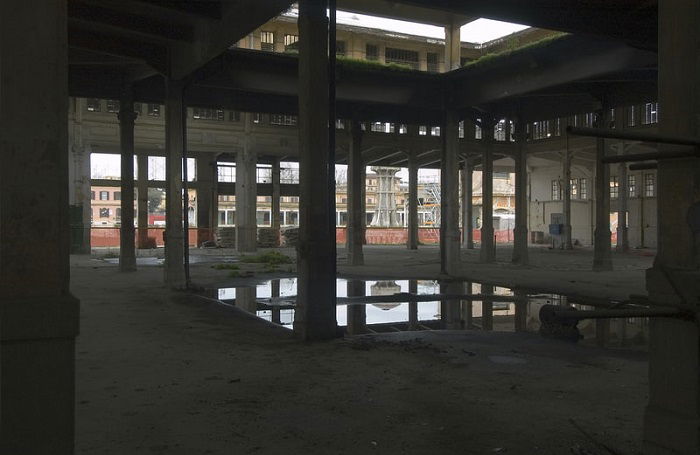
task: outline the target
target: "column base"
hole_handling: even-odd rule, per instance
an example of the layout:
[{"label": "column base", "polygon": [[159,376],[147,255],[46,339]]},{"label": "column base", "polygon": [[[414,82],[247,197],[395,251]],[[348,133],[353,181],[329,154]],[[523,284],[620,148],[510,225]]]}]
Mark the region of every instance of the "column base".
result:
[{"label": "column base", "polygon": [[493,229],[485,230],[483,227],[481,230],[481,237],[480,260],[481,263],[489,263],[495,261],[495,242],[493,237],[494,233]]},{"label": "column base", "polygon": [[74,342],[79,326],[79,301],[70,295],[51,298],[14,300],[0,299],[0,333],[2,337],[0,347],[1,425],[0,453],[25,454],[72,454],[74,450],[75,390],[75,353]]},{"label": "column base", "polygon": [[236,226],[236,250],[239,252],[255,252],[257,249],[257,226]]},{"label": "column base", "polygon": [[594,252],[593,271],[612,271],[613,267],[611,255],[611,251],[610,240],[611,234],[609,229],[596,229],[594,236]]},{"label": "column base", "polygon": [[617,232],[617,239],[616,252],[625,253],[629,251],[628,228],[618,228],[616,232]]}]

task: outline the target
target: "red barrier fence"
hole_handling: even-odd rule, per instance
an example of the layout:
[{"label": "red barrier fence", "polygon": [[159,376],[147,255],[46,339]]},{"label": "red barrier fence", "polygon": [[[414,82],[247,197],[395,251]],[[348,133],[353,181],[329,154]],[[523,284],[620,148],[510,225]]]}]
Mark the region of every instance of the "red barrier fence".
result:
[{"label": "red barrier fence", "polygon": [[[407,243],[408,233],[407,228],[366,228],[366,243],[380,245],[399,245]],[[91,227],[91,247],[119,247],[120,237],[120,231],[118,227]],[[189,246],[195,247],[207,240],[212,239],[211,230],[206,228],[189,228]],[[148,227],[148,240],[144,248],[164,247],[164,227]],[[439,244],[439,228],[419,228],[419,242],[423,244]],[[513,241],[513,232],[509,230],[495,231],[496,243],[508,243]],[[336,230],[336,243],[343,245],[346,241],[346,228],[339,226]],[[473,230],[474,242],[479,242],[481,238],[481,230]],[[137,228],[135,235],[137,244],[139,236]]]}]

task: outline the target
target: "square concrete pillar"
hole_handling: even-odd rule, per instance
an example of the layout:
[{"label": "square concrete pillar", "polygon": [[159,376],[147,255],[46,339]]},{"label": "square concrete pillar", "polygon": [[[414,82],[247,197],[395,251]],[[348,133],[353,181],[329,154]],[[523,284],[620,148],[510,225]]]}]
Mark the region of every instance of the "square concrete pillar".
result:
[{"label": "square concrete pillar", "polygon": [[463,165],[461,173],[462,191],[461,205],[462,211],[462,246],[466,249],[474,249],[473,232],[473,165],[467,157],[463,161]]},{"label": "square concrete pillar", "polygon": [[306,340],[320,340],[333,338],[337,335],[335,273],[335,226],[331,222],[331,196],[335,191],[329,156],[329,122],[328,59],[328,20],[326,16],[326,2],[319,0],[300,0],[299,5],[299,98],[300,192],[299,241],[297,253],[298,287],[294,326],[294,332],[300,338]]},{"label": "square concrete pillar", "polygon": [[217,215],[215,188],[217,177],[216,155],[207,153],[197,155],[195,162],[196,166],[197,210],[197,245],[210,241],[214,241],[214,221]]},{"label": "square concrete pillar", "polygon": [[277,246],[279,246],[281,222],[281,218],[282,214],[280,205],[281,201],[281,179],[280,158],[274,158],[272,162],[272,170],[271,174],[272,180],[271,212],[271,228],[275,230],[277,238]]},{"label": "square concrete pillar", "polygon": [[[650,325],[649,364],[649,400],[644,419],[644,451],[650,454],[676,454],[687,455],[700,453],[700,333],[697,320],[653,318]],[[700,159],[659,160],[657,188],[658,250],[653,267],[647,271],[647,290],[651,301],[689,305],[697,313],[700,294],[698,215],[700,211]],[[697,90],[697,83],[700,78],[700,66],[697,59],[700,54],[700,3],[680,0],[659,1],[659,63],[659,134],[667,135],[699,137],[700,100]],[[671,152],[678,149],[672,146],[659,144],[659,152]]]},{"label": "square concrete pillar", "polygon": [[184,262],[184,249],[186,245],[184,236],[183,203],[183,186],[182,175],[184,143],[185,115],[185,107],[183,97],[184,81],[166,78],[165,122],[166,156],[166,228],[164,273],[165,283],[172,287],[179,289],[186,287],[186,280]]},{"label": "square concrete pillar", "polygon": [[71,230],[71,254],[91,254],[91,216],[92,212],[91,201],[91,179],[90,150],[83,142],[82,109],[81,99],[73,98],[73,114],[72,128],[69,132],[69,201],[71,212],[70,220]]},{"label": "square concrete pillar", "polygon": [[120,272],[130,272],[136,270],[134,215],[135,192],[134,187],[134,123],[137,116],[134,110],[133,94],[130,88],[126,88],[120,100],[120,109],[118,115],[120,136],[121,170],[120,184],[121,196],[120,241],[119,268]]},{"label": "square concrete pillar", "polygon": [[418,175],[419,167],[415,150],[411,150],[408,154],[409,191],[408,198],[408,236],[407,245],[408,249],[417,250],[419,243],[418,198]]},{"label": "square concrete pillar", "polygon": [[562,179],[563,181],[561,187],[563,190],[563,213],[564,217],[563,236],[563,249],[573,250],[571,231],[571,152],[568,148],[564,150],[562,157]]},{"label": "square concrete pillar", "polygon": [[[238,252],[255,252],[257,248],[257,215],[256,211],[257,203],[257,155],[248,141],[246,141],[242,150],[237,153],[236,158],[236,248]],[[247,118],[250,114],[246,113]]]},{"label": "square concrete pillar", "polygon": [[363,199],[363,188],[365,184],[363,169],[364,165],[361,146],[362,134],[360,122],[352,121],[350,131],[350,143],[348,159],[347,178],[347,212],[348,216],[346,236],[346,248],[348,265],[364,265],[363,246],[363,237],[364,235],[362,219],[366,216],[365,213]]},{"label": "square concrete pillar", "polygon": [[460,34],[461,24],[454,22],[444,27],[445,33],[445,72],[460,68],[461,64],[461,41]]},{"label": "square concrete pillar", "polygon": [[75,387],[75,341],[79,323],[79,302],[70,293],[69,247],[70,243],[69,217],[67,5],[62,0],[30,2],[17,0],[3,0],[0,6],[0,164],[0,454],[47,454],[68,455],[74,453]]},{"label": "square concrete pillar", "polygon": [[137,222],[138,226],[137,235],[137,244],[139,249],[150,248],[148,237],[148,158],[147,154],[139,154],[137,157],[137,183],[138,191],[137,214]]},{"label": "square concrete pillar", "polygon": [[493,148],[494,138],[493,129],[495,124],[492,119],[487,119],[482,122],[482,224],[481,233],[480,262],[485,263],[495,262],[495,244],[493,222]]},{"label": "square concrete pillar", "polygon": [[[609,271],[613,269],[611,253],[610,210],[610,188],[609,184],[610,178],[609,165],[601,161],[607,154],[607,146],[604,138],[596,138],[596,144],[595,206],[596,220],[594,235],[594,257],[593,270],[598,271]],[[610,123],[610,110],[604,101],[602,108],[597,113],[598,127],[607,128]]]},{"label": "square concrete pillar", "polygon": [[519,265],[527,265],[529,262],[528,247],[528,216],[529,202],[527,193],[528,183],[527,160],[526,137],[525,122],[521,119],[517,119],[515,126],[515,143],[516,147],[515,158],[515,217],[514,244],[512,262]]},{"label": "square concrete pillar", "polygon": [[460,271],[460,241],[459,218],[459,149],[458,128],[459,118],[456,111],[448,110],[445,115],[445,124],[443,142],[441,184],[441,206],[442,214],[440,226],[441,236],[441,270],[452,277]]},{"label": "square concrete pillar", "polygon": [[[347,335],[354,335],[361,334],[367,332],[366,323],[366,304],[348,305],[347,307]],[[354,297],[365,296],[365,282],[360,280],[347,280],[347,293],[348,297]]]}]

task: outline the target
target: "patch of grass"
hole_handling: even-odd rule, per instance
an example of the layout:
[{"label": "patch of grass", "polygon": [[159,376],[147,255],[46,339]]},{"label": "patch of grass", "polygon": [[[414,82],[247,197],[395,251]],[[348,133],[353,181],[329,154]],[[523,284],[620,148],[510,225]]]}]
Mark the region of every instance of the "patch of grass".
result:
[{"label": "patch of grass", "polygon": [[235,264],[223,263],[225,264],[217,264],[210,267],[217,270],[239,270],[239,266]]},{"label": "patch of grass", "polygon": [[288,264],[293,262],[291,258],[276,251],[271,251],[257,255],[253,255],[245,256],[241,257],[240,261],[246,263],[258,263],[271,265]]},{"label": "patch of grass", "polygon": [[240,272],[236,270],[231,270],[229,274],[229,277],[235,278],[240,277]]},{"label": "patch of grass", "polygon": [[108,252],[103,256],[103,258],[108,259],[119,258],[119,253],[111,252],[112,251]]},{"label": "patch of grass", "polygon": [[385,70],[405,72],[414,71],[410,66],[401,64],[391,63],[386,64],[376,61],[358,59],[338,56],[336,61],[340,69],[350,69],[372,71],[381,71]]},{"label": "patch of grass", "polygon": [[561,31],[560,33],[555,33],[540,40],[529,43],[522,46],[508,49],[495,53],[489,53],[477,59],[465,63],[462,67],[470,67],[474,68],[479,67],[483,67],[497,62],[512,55],[546,46],[570,34]]}]

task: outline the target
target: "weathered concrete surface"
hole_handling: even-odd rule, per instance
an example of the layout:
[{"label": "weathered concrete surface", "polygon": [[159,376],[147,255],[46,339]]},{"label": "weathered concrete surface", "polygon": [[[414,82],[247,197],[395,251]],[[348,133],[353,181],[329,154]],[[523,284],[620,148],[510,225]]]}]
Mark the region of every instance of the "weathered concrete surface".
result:
[{"label": "weathered concrete surface", "polygon": [[[295,342],[291,333],[237,312],[230,312],[160,286],[157,267],[142,267],[128,278],[103,263],[77,258],[72,289],[83,300],[82,329],[77,348],[77,454],[305,453],[312,454],[342,453],[431,454],[497,453],[520,454],[563,454],[578,446],[597,453],[580,431],[567,421],[571,418],[594,437],[624,453],[636,453],[641,439],[640,423],[646,385],[645,361],[633,356],[546,340],[532,334],[460,332],[403,333],[375,338],[307,344]],[[193,281],[212,275],[212,268],[193,268]]]}]

